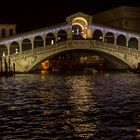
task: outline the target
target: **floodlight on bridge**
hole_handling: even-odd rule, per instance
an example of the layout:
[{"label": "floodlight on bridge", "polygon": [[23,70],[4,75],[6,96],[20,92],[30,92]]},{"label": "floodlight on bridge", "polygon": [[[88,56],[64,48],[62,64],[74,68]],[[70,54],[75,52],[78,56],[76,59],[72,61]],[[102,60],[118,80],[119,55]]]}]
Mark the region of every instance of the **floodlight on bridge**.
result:
[{"label": "floodlight on bridge", "polygon": [[4,51],[2,56],[5,57],[5,53]]}]

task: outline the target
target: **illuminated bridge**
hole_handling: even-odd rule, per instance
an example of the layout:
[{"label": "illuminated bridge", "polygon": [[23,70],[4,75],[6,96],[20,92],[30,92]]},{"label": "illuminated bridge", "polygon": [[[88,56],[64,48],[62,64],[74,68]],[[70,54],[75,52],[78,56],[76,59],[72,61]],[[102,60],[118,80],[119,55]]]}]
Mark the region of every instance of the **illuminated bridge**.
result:
[{"label": "illuminated bridge", "polygon": [[[101,25],[93,24],[92,16],[87,15],[83,13],[79,12],[66,18],[66,22],[62,24],[36,30],[29,32],[18,34],[14,36],[6,38],[0,40],[0,54],[4,63],[4,59],[8,62],[10,59],[10,65],[15,64],[16,71],[23,72],[29,72],[33,70],[37,67],[43,62],[49,59],[58,54],[71,51],[78,50],[88,51],[98,55],[111,62],[115,66],[119,69],[126,69],[130,68],[133,69],[137,68],[140,61],[140,35],[135,33],[126,31],[111,27]],[[4,64],[3,65],[4,68]]]}]

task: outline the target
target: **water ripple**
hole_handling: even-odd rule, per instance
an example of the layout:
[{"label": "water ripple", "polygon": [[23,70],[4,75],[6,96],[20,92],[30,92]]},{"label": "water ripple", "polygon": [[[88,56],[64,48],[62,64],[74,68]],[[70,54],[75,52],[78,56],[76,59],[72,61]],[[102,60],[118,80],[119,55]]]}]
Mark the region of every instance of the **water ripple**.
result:
[{"label": "water ripple", "polygon": [[55,75],[51,74],[43,77],[37,74],[17,75],[14,77],[5,78],[3,77],[0,78],[0,126],[0,140],[24,140],[26,139],[31,140],[61,140],[68,139],[70,140],[75,139],[88,140],[86,139],[103,140],[127,140],[140,139],[140,85],[140,76],[130,73],[118,73],[112,74],[110,73],[106,75],[99,75],[95,76],[89,75]]}]

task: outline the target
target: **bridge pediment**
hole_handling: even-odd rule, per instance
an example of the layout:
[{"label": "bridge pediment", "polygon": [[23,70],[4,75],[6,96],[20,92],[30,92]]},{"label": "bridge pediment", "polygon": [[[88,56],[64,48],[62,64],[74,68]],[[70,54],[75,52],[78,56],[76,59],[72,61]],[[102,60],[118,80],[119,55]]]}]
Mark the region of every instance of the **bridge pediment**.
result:
[{"label": "bridge pediment", "polygon": [[81,17],[85,19],[88,23],[88,25],[91,25],[92,21],[92,16],[86,14],[82,12],[78,12],[78,13],[73,14],[67,17],[66,20],[67,21],[69,25],[71,25],[73,20],[78,17]]}]

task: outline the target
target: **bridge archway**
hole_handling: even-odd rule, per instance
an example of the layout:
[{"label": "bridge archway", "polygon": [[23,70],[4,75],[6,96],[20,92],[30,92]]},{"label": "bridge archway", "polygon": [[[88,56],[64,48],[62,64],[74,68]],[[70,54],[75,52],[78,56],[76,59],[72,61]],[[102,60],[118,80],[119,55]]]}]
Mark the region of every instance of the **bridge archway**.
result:
[{"label": "bridge archway", "polygon": [[107,32],[105,35],[105,39],[103,40],[107,43],[115,44],[114,43],[115,38],[113,33],[112,32]]},{"label": "bridge archway", "polygon": [[10,46],[10,54],[12,54],[20,52],[20,47],[18,42],[15,41],[11,43]]},{"label": "bridge archway", "polygon": [[6,46],[7,45],[0,45],[0,57],[3,56],[7,55],[8,54],[8,50]]},{"label": "bridge archway", "polygon": [[58,42],[59,42],[67,40],[67,34],[65,30],[60,30],[59,32],[58,30],[57,41]]},{"label": "bridge archway", "polygon": [[31,50],[32,49],[32,45],[31,40],[26,38],[26,40],[25,38],[22,42],[22,51]]},{"label": "bridge archway", "polygon": [[44,41],[42,37],[40,36],[36,36],[34,39],[34,48],[37,48],[45,46],[44,45]]},{"label": "bridge archway", "polygon": [[138,49],[138,42],[137,38],[133,37],[131,38],[130,38],[128,42],[128,46],[129,48]]},{"label": "bridge archway", "polygon": [[46,40],[46,45],[51,45],[52,44],[53,45],[54,44],[56,39],[54,34],[53,33],[49,33],[46,35],[46,39],[45,42]]},{"label": "bridge archway", "polygon": [[77,25],[73,25],[72,28],[72,39],[74,40],[78,40],[83,39],[82,34],[82,30],[81,26]]},{"label": "bridge archway", "polygon": [[81,38],[86,39],[88,36],[88,23],[86,19],[82,17],[77,17],[73,19],[72,22],[72,38],[75,39],[83,39]]},{"label": "bridge archway", "polygon": [[116,44],[122,46],[126,47],[126,37],[123,35],[118,35],[116,42]]},{"label": "bridge archway", "polygon": [[[43,58],[33,66],[29,69],[29,71],[33,71],[34,70],[41,65],[42,62],[46,62],[45,61],[50,59],[58,55],[58,58],[60,57],[59,56],[63,56],[62,53],[67,53],[68,55],[67,59],[68,58],[71,58],[68,56],[72,56],[70,54],[70,52],[74,51],[73,52],[75,51],[76,53],[76,50],[78,55],[80,50],[81,51],[84,52],[82,53],[89,52],[86,54],[91,54],[95,56],[99,56],[97,57],[102,58],[107,62],[107,66],[106,67],[111,70],[112,69],[118,69],[123,70],[121,69],[127,70],[125,69],[130,69],[130,67],[127,63],[112,55],[105,52],[97,51],[98,50],[84,49],[76,49],[74,50],[68,50],[56,53],[49,56]],[[83,56],[86,58],[86,57],[84,54]],[[71,57],[72,59],[75,57]],[[56,59],[59,61],[60,59]],[[61,57],[62,59],[64,58],[62,57]],[[75,58],[74,60],[76,60]],[[68,62],[70,62],[69,60]]]},{"label": "bridge archway", "polygon": [[95,30],[93,33],[93,38],[92,36],[93,40],[102,41],[103,39],[103,35],[101,31],[99,30]]}]

